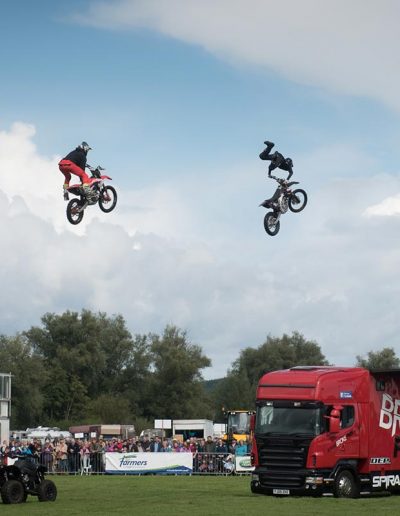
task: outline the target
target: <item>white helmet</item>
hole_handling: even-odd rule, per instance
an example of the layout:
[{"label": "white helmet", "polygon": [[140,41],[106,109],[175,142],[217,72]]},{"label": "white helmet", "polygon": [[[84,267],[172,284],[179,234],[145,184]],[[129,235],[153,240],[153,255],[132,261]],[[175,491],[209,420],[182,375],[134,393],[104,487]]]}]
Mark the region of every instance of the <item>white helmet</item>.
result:
[{"label": "white helmet", "polygon": [[82,149],[86,152],[87,152],[92,149],[91,148],[87,142],[83,141],[79,147]]}]

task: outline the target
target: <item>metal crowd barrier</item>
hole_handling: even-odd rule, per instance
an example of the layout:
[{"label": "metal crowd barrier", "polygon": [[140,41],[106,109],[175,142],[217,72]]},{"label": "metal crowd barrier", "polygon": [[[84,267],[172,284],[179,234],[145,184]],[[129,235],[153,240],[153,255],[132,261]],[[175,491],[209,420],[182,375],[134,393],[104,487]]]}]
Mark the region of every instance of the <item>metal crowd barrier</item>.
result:
[{"label": "metal crowd barrier", "polygon": [[233,473],[235,460],[233,455],[228,453],[217,453],[197,452],[193,459],[193,474],[204,475],[228,475]]},{"label": "metal crowd barrier", "polygon": [[[78,475],[105,474],[105,452],[95,452],[88,454],[81,455],[80,453],[68,454],[66,459],[59,458],[51,453],[42,452],[39,456],[33,459],[47,468],[49,474],[63,474]],[[235,456],[228,453],[220,453],[196,452],[193,456],[193,475],[230,475],[235,473]],[[0,463],[6,463],[7,459],[0,457]],[[249,474],[249,472],[242,472],[239,474]]]}]

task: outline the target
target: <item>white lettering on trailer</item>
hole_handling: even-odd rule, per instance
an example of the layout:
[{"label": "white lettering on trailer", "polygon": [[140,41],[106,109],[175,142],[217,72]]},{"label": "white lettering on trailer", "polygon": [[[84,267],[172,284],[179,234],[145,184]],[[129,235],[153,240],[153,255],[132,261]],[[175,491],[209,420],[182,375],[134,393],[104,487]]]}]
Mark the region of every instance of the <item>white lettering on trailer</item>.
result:
[{"label": "white lettering on trailer", "polygon": [[400,486],[400,476],[398,475],[389,475],[385,476],[376,476],[372,478],[374,488],[379,488],[383,486],[383,487],[387,488],[391,486],[393,487],[398,486]]},{"label": "white lettering on trailer", "polygon": [[380,414],[379,427],[386,429],[391,429],[392,437],[396,433],[396,429],[400,424],[400,399],[394,399],[388,394],[384,393],[382,399],[382,404]]},{"label": "white lettering on trailer", "polygon": [[370,464],[391,464],[391,461],[389,457],[374,457],[370,459]]}]

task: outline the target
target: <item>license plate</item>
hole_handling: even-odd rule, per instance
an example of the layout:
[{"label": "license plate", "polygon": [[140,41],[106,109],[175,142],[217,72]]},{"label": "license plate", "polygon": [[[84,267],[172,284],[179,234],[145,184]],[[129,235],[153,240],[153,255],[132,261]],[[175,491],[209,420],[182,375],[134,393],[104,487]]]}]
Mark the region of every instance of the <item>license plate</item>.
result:
[{"label": "license plate", "polygon": [[278,495],[290,495],[290,491],[286,489],[273,489],[273,494]]}]

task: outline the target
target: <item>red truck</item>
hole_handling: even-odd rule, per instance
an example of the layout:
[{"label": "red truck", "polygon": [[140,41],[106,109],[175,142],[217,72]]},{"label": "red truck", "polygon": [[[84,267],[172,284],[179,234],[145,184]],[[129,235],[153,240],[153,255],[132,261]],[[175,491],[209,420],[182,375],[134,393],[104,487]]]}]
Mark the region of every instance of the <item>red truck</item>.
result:
[{"label": "red truck", "polygon": [[305,366],[267,373],[260,380],[257,388],[256,413],[252,421],[253,438],[251,458],[254,469],[251,482],[251,492],[275,495],[330,495],[353,498],[376,491],[400,491],[400,370],[380,370],[370,371],[358,367]]}]

